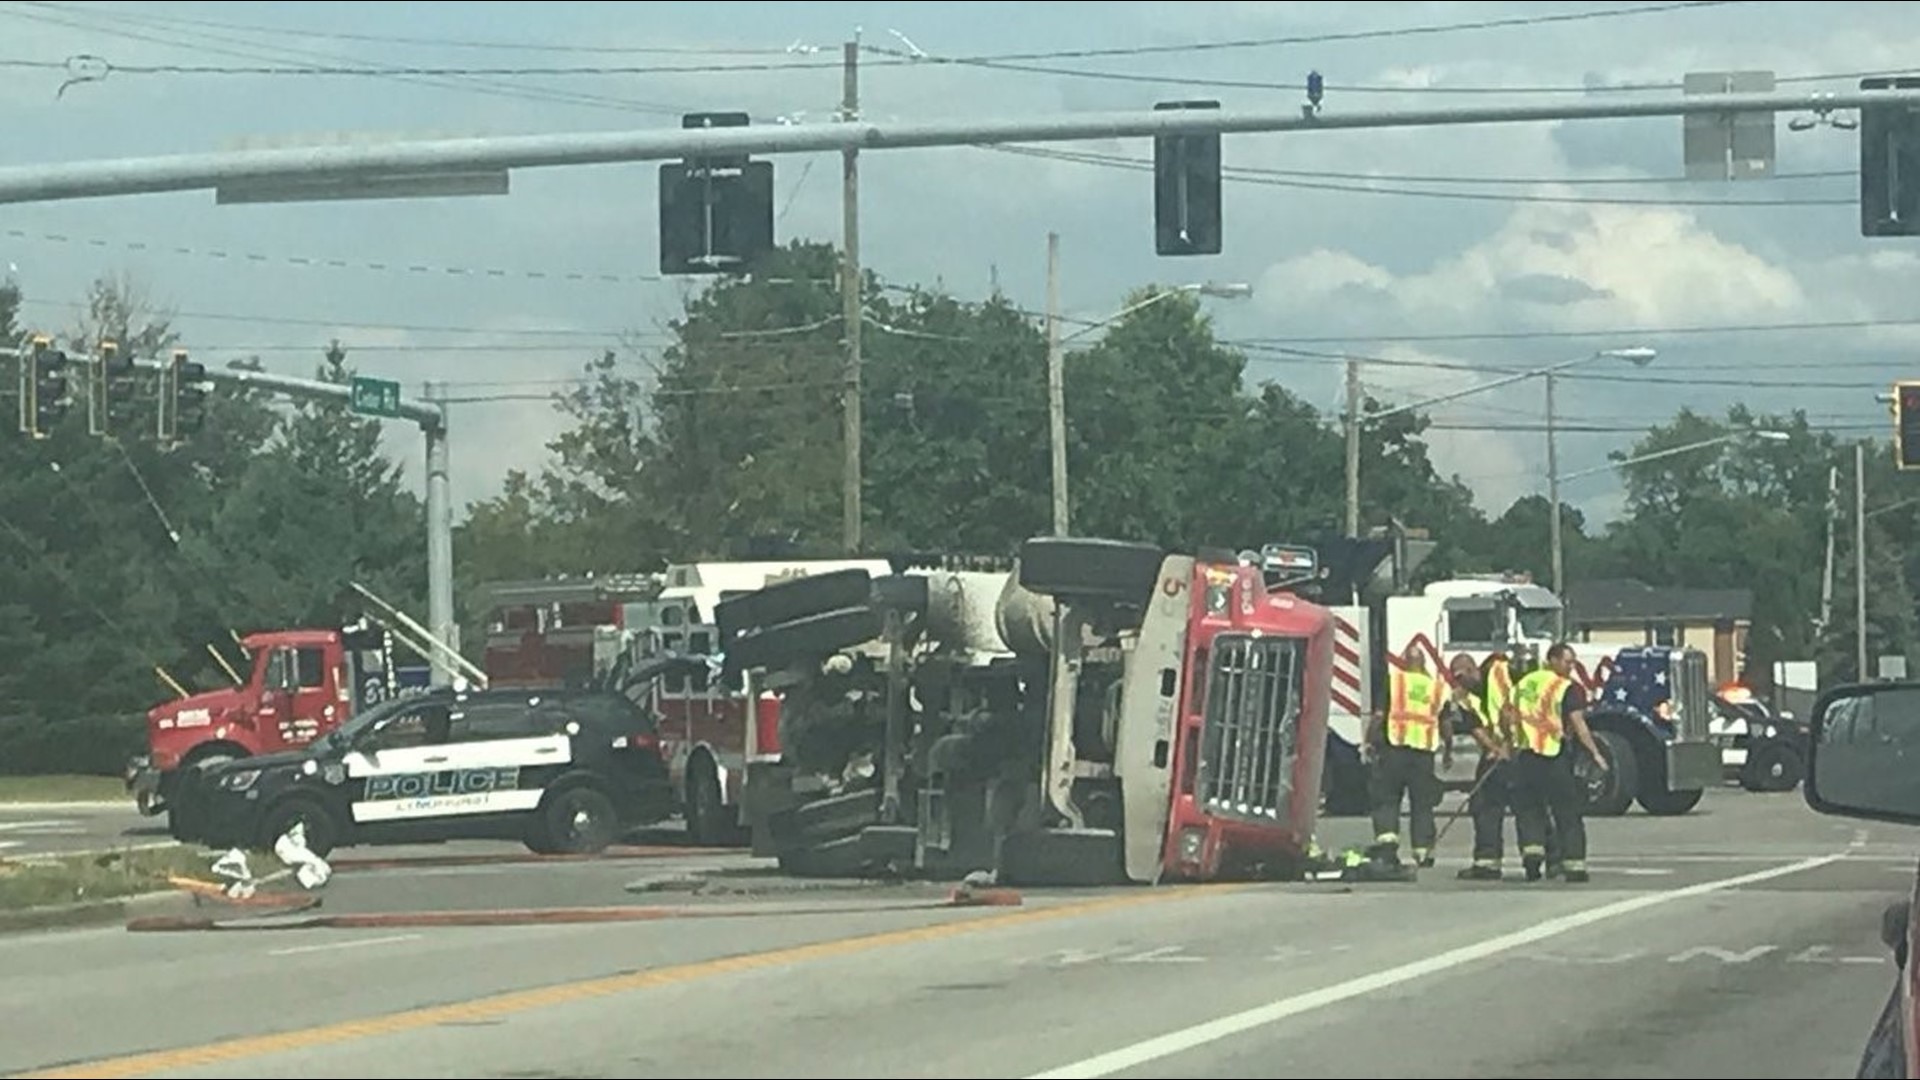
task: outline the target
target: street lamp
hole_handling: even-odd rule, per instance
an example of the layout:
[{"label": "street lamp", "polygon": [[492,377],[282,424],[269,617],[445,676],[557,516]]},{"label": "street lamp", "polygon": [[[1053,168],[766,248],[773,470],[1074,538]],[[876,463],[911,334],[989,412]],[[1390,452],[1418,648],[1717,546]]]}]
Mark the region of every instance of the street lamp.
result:
[{"label": "street lamp", "polygon": [[1055,536],[1067,536],[1070,524],[1064,391],[1064,344],[1069,341],[1111,324],[1171,297],[1193,293],[1209,297],[1233,299],[1250,297],[1254,292],[1250,284],[1204,282],[1179,285],[1153,294],[1093,323],[1086,325],[1063,337],[1060,331],[1061,319],[1058,288],[1059,238],[1057,233],[1048,233],[1047,311],[1046,315],[1048,367],[1047,372],[1051,470],[1052,528]]},{"label": "street lamp", "polygon": [[[1553,377],[1561,371],[1599,359],[1625,360],[1637,367],[1645,366],[1658,356],[1657,351],[1649,347],[1630,347],[1601,351],[1543,367],[1531,369],[1474,385],[1465,389],[1385,409],[1361,414],[1358,386],[1358,362],[1350,359],[1348,363],[1348,419],[1346,435],[1346,531],[1349,536],[1357,536],[1359,527],[1360,461],[1360,437],[1362,425],[1376,423],[1384,419],[1446,403],[1536,378],[1546,377],[1548,390],[1548,450],[1550,475],[1553,469],[1556,446],[1553,436]],[[1556,570],[1556,592],[1558,588],[1558,574]]]},{"label": "street lamp", "polygon": [[1741,430],[1735,432],[1640,455],[1561,475],[1559,479],[1564,482],[1662,459],[1745,439],[1755,439],[1771,442],[1784,442],[1792,439],[1789,433],[1776,430]]},{"label": "street lamp", "polygon": [[[1560,483],[1747,439],[1756,439],[1773,442],[1783,442],[1792,439],[1789,433],[1776,430],[1758,429],[1744,429],[1730,433],[1639,455],[1562,475],[1557,473],[1553,452],[1549,453],[1550,513],[1550,541],[1555,595],[1560,597],[1561,607],[1556,610],[1556,637],[1565,637],[1566,598],[1563,591],[1563,547],[1559,493]],[[1549,388],[1548,400],[1550,441],[1553,434],[1552,416],[1553,398]]]}]

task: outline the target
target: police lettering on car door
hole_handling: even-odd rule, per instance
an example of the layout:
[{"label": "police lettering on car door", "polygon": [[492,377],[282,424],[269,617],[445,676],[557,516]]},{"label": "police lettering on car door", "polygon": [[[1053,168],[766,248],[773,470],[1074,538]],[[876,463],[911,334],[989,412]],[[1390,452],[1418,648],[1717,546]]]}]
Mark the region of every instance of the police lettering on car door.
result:
[{"label": "police lettering on car door", "polygon": [[470,729],[462,739],[450,739],[456,709],[472,708],[474,703],[429,701],[386,724],[373,742],[346,755],[343,761],[353,792],[351,814],[355,823],[400,822],[452,816],[526,812],[539,807],[547,781],[574,759],[572,743],[566,732],[522,735],[529,703],[523,699],[507,712],[513,721],[499,738]]}]

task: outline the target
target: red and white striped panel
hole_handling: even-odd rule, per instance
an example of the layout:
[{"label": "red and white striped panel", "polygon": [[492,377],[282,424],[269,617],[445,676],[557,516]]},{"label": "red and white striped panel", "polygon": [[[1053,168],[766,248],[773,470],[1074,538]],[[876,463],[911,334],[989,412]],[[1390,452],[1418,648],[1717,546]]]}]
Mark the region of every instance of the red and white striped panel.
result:
[{"label": "red and white striped panel", "polygon": [[1362,666],[1365,661],[1362,638],[1359,628],[1343,616],[1335,616],[1333,683],[1330,696],[1332,704],[1350,714],[1361,715],[1362,681]]}]

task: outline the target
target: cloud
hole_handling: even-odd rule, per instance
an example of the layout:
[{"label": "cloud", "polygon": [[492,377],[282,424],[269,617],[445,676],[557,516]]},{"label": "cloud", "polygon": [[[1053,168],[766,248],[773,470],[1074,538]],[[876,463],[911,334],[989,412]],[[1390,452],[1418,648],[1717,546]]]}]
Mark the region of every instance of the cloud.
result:
[{"label": "cloud", "polygon": [[[1449,201],[1350,192],[1353,180],[1321,177],[1313,188],[1234,183],[1228,191],[1228,251],[1219,257],[1163,261],[1152,256],[1149,176],[968,149],[866,154],[862,166],[863,253],[868,267],[894,280],[936,282],[975,298],[998,286],[1028,308],[1043,306],[1045,233],[1063,234],[1063,306],[1098,317],[1141,283],[1255,281],[1256,301],[1213,306],[1225,334],[1248,337],[1562,331],[1909,312],[1914,255],[1861,243],[1850,209],[1726,210],[1517,204],[1504,195],[1745,197],[1749,189],[1478,186],[1496,197]],[[460,382],[468,394],[540,392],[547,387],[475,385],[564,379],[628,328],[657,333],[687,283],[641,281],[656,266],[653,166],[613,166],[516,173],[511,198],[220,208],[204,193],[1,208],[0,244],[33,299],[70,300],[99,272],[129,268],[184,312],[178,323],[194,345],[258,345],[275,370],[298,372],[334,332],[369,374]],[[441,129],[531,133],[663,126],[677,110],[745,108],[759,115],[830,115],[841,93],[835,40],[863,22],[874,44],[894,25],[929,52],[953,56],[1339,31],[1527,14],[1535,7],[1516,3],[1109,5],[1100,19],[1037,5],[916,6],[889,22],[865,5],[484,6],[455,17],[431,5],[359,5],[339,30],[427,39],[780,48],[797,39],[828,46],[810,71],[469,79],[450,89],[391,79],[116,74],[56,104],[45,72],[0,72],[12,133],[0,165],[212,149],[240,136],[296,131]],[[1808,5],[1775,5],[1526,29],[1038,64],[1142,77],[1203,78],[1282,87],[1196,87],[928,64],[862,67],[863,114],[883,120],[1049,114],[1205,95],[1233,107],[1292,108],[1309,67],[1327,73],[1329,110],[1429,107],[1489,100],[1421,89],[1677,80],[1684,71],[1772,65],[1784,75],[1903,64],[1920,46],[1905,5],[1852,5],[1842,21]],[[1236,136],[1225,149],[1229,165],[1341,173],[1612,177],[1678,173],[1677,120]],[[122,64],[356,63],[535,66],[630,62],[631,58],[347,43],[186,27],[149,31],[104,14],[78,27],[9,20],[10,54],[55,59],[90,51]],[[457,407],[453,439],[456,498],[486,495],[507,465],[538,466],[555,425],[549,405],[533,400]],[[840,193],[837,155],[778,158],[779,235],[838,238]],[[1731,337],[1697,344],[1761,363],[1888,355],[1911,331],[1778,345]],[[1393,357],[1512,367],[1552,363],[1589,342],[1365,346]],[[1465,472],[1515,472],[1538,456],[1531,436],[1452,432],[1443,455]],[[1781,140],[1781,169],[1852,168],[1849,139],[1823,131]],[[1645,419],[1646,390],[1568,382],[1568,409]],[[151,4],[139,12],[313,28],[274,6]],[[1321,363],[1276,372],[1310,401],[1336,401],[1338,373]],[[1518,396],[1463,401],[1450,416],[1518,423]],[[1569,469],[1597,462],[1621,437],[1568,436]],[[667,67],[810,58],[694,55],[631,60]],[[1658,403],[1708,406],[1745,391],[1677,387]],[[1444,372],[1379,368],[1369,380],[1448,386]],[[1497,510],[1520,483],[1488,476],[1482,501]],[[1072,147],[1145,158],[1144,139]],[[1794,184],[1789,193],[1852,193],[1845,179]],[[1759,407],[1791,407],[1807,393],[1756,393]],[[379,331],[378,324],[467,328],[461,333]],[[1661,369],[1689,360],[1682,343],[1662,344]],[[543,341],[518,329],[571,330]]]}]

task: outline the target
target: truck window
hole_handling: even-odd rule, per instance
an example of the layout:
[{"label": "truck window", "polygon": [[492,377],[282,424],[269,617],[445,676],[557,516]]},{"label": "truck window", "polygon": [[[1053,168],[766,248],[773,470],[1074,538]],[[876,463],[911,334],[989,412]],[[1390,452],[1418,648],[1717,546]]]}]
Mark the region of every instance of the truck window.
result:
[{"label": "truck window", "polygon": [[296,678],[296,686],[300,689],[314,689],[324,687],[326,680],[325,650],[317,647],[302,647],[294,651],[294,667]]}]

